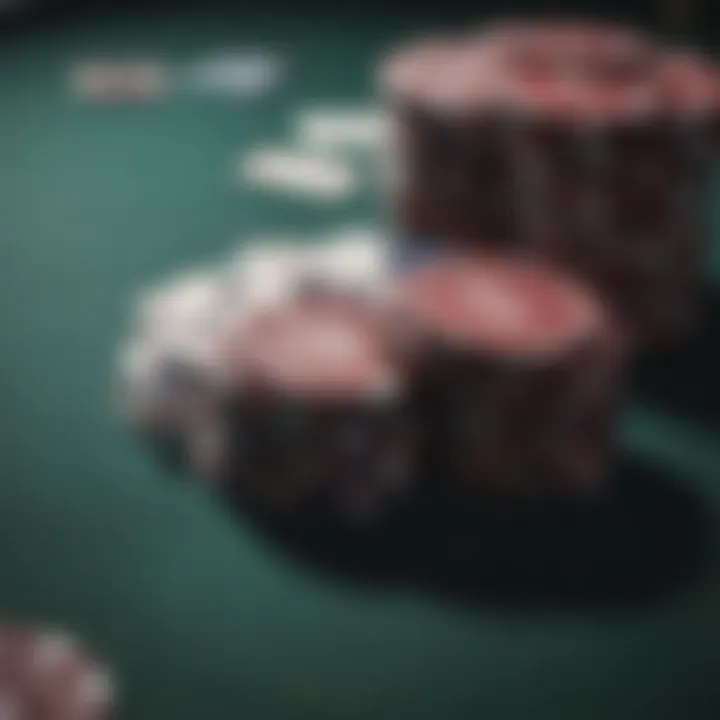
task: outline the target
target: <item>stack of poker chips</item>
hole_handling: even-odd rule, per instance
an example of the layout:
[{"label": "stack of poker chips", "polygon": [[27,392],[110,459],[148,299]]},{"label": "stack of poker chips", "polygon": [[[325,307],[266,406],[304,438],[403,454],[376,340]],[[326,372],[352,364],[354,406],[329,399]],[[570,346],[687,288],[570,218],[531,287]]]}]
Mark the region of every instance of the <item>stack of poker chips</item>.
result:
[{"label": "stack of poker chips", "polygon": [[236,256],[203,273],[172,281],[142,301],[124,357],[121,396],[130,424],[218,488],[284,517],[320,512],[345,521],[371,518],[428,487],[472,497],[503,496],[526,500],[588,497],[609,486],[616,421],[628,357],[646,341],[675,336],[690,319],[704,241],[703,199],[709,184],[708,150],[717,121],[717,100],[711,68],[698,58],[665,50],[633,32],[606,26],[529,24],[499,25],[465,37],[423,42],[401,50],[382,68],[383,90],[392,107],[395,184],[390,192],[396,232],[393,239],[362,236],[313,244],[248,242]]},{"label": "stack of poker chips", "polygon": [[608,465],[625,349],[597,297],[583,286],[550,266],[494,254],[473,257],[449,255],[406,273],[399,285],[400,302],[417,327],[409,351],[409,369],[420,426],[423,463],[433,469],[431,476],[458,487],[525,498],[545,498],[593,494],[601,487]]},{"label": "stack of poker chips", "polygon": [[232,434],[228,447],[233,478],[252,500],[283,514],[319,509],[361,519],[395,498],[410,482],[415,455],[413,422],[408,409],[405,379],[393,359],[388,338],[383,336],[384,321],[376,309],[354,300],[332,297],[316,287],[309,293],[300,293],[291,303],[255,313],[247,323],[230,337],[226,348],[227,366],[232,369],[227,400]]},{"label": "stack of poker chips", "polygon": [[391,56],[381,72],[381,84],[396,125],[396,162],[401,180],[391,199],[398,233],[412,246],[421,238],[442,247],[453,243],[469,249],[493,248],[551,258],[590,281],[613,307],[616,320],[641,341],[672,338],[691,321],[705,238],[713,136],[720,110],[716,70],[701,57],[661,47],[639,33],[615,26],[569,23],[503,24],[459,37],[417,42]]},{"label": "stack of poker chips", "polygon": [[351,240],[306,245],[248,244],[238,255],[210,270],[182,276],[143,297],[123,356],[120,398],[128,420],[148,440],[216,489],[284,518],[320,514],[350,522],[373,518],[403,502],[432,476],[434,484],[478,496],[498,493],[524,499],[587,495],[602,487],[608,465],[624,349],[600,301],[590,289],[551,265],[498,255],[470,258],[449,253],[398,274],[389,241],[359,237]]},{"label": "stack of poker chips", "polygon": [[319,507],[348,517],[364,517],[407,486],[414,457],[405,383],[389,342],[388,284],[391,267],[389,245],[360,233],[343,232],[343,239],[306,245],[263,241],[246,243],[239,253],[212,268],[180,276],[141,296],[120,356],[118,400],[126,420],[165,457],[225,490],[241,493],[248,501],[285,515]]}]

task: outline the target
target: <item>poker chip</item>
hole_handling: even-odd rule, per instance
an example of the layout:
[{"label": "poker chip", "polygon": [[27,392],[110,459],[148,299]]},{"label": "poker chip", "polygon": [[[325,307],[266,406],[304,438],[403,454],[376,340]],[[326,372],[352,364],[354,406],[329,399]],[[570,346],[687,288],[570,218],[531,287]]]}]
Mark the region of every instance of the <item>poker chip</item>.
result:
[{"label": "poker chip", "polygon": [[308,250],[308,262],[304,277],[304,283],[318,289],[325,288],[335,293],[343,294],[347,293],[364,296],[370,300],[385,293],[390,280],[390,245],[377,230],[348,227],[339,230],[332,234],[330,239],[313,246]]},{"label": "poker chip", "polygon": [[188,343],[172,345],[135,341],[127,345],[121,353],[118,373],[117,392],[117,401],[123,416],[144,432],[173,436],[180,441],[185,435],[195,413],[211,399],[222,380],[216,357],[211,348],[204,347],[199,350]]},{"label": "poker chip", "polygon": [[716,72],[711,65],[695,54],[677,52],[665,57],[660,70],[661,104],[669,117],[677,116],[680,120],[695,119],[714,120],[720,106],[720,83]]},{"label": "poker chip", "polygon": [[459,256],[436,260],[406,273],[400,289],[411,299],[413,311],[427,324],[430,332],[436,330],[447,343],[481,346],[486,353],[516,359],[540,359],[566,351],[568,346],[585,341],[587,337],[597,332],[602,322],[602,313],[594,297],[571,279],[535,262],[524,262],[497,256],[473,258]]},{"label": "poker chip", "polygon": [[162,63],[154,60],[120,60],[103,59],[84,61],[76,65],[70,72],[70,86],[74,95],[80,99],[91,103],[110,104],[141,103],[162,99],[169,90],[170,80],[169,73]]},{"label": "poker chip", "polygon": [[120,349],[114,387],[116,404],[123,418],[156,450],[165,456],[169,452],[173,462],[190,456],[198,417],[211,415],[218,404],[217,398],[224,381],[218,353],[218,342],[225,328],[236,320],[234,307],[216,268],[201,268],[178,275],[142,292],[136,302],[129,337]]},{"label": "poker chip", "polygon": [[459,256],[422,265],[405,273],[398,297],[402,320],[414,318],[414,341],[409,342],[411,385],[421,419],[424,464],[435,468],[437,476],[468,491],[526,498],[581,495],[598,490],[606,478],[622,351],[599,301],[589,289],[550,267],[502,256]]},{"label": "poker chip", "polygon": [[431,41],[409,46],[385,63],[380,85],[383,89],[386,98],[394,105],[446,114],[452,117],[480,111],[494,112],[514,104],[513,87],[498,73],[498,69],[485,55],[473,51],[473,47],[459,38],[452,41]]},{"label": "poker chip", "polygon": [[222,289],[218,281],[217,273],[214,268],[202,268],[176,276],[147,290],[141,291],[138,296],[133,324],[135,331],[140,335],[150,335],[154,337],[176,337],[183,334],[188,334],[198,336],[209,329],[222,315]]},{"label": "poker chip", "polygon": [[[210,482],[215,478],[224,452],[223,428],[220,417],[224,379],[214,357],[211,365],[205,358],[197,359],[186,347],[169,349],[165,347],[150,349],[139,347],[129,350],[140,356],[135,359],[134,375],[121,366],[116,383],[116,404],[122,417],[128,425],[166,466],[193,471]],[[127,364],[128,349],[123,358]]]},{"label": "poker chip", "polygon": [[242,246],[230,261],[227,273],[228,285],[238,298],[241,308],[251,309],[284,301],[295,292],[302,281],[308,261],[308,255],[303,238],[297,237],[280,238],[273,236],[267,238],[257,237],[244,241]]},{"label": "poker chip", "polygon": [[495,57],[497,62],[522,68],[531,73],[549,74],[568,77],[625,78],[647,73],[656,53],[654,43],[643,33],[636,29],[607,23],[569,20],[503,22],[480,30],[474,40],[483,52]]},{"label": "poker chip", "polygon": [[47,631],[35,628],[4,626],[0,631],[0,716],[5,720],[20,720],[38,718],[46,720],[105,720],[114,717],[115,697],[114,682],[108,670],[88,655],[72,636],[55,630]]},{"label": "poker chip", "polygon": [[649,112],[654,99],[652,83],[648,83],[651,54],[639,38],[633,43],[633,36],[617,29],[617,37],[612,31],[576,25],[556,26],[511,26],[478,37],[459,37],[452,43],[428,42],[400,53],[386,64],[382,84],[392,102],[446,115],[454,119],[502,114],[546,121],[571,121],[592,119],[596,122]]},{"label": "poker chip", "polygon": [[341,400],[358,394],[367,397],[392,395],[400,382],[396,372],[382,351],[382,341],[371,319],[359,309],[353,313],[346,305],[339,306],[328,299],[320,302],[298,301],[260,313],[245,324],[238,337],[233,340],[227,361],[240,382],[257,382],[264,386],[316,397]]},{"label": "poker chip", "polygon": [[187,73],[187,82],[190,90],[203,96],[245,99],[265,95],[277,87],[282,81],[285,74],[286,64],[284,60],[278,53],[255,49],[227,50],[213,53],[192,63]]}]

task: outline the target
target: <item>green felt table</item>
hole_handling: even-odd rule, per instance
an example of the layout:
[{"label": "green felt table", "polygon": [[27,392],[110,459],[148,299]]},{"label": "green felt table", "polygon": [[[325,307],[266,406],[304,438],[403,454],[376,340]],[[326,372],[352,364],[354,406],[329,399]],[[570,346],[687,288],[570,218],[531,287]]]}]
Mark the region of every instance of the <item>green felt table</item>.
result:
[{"label": "green felt table", "polygon": [[[432,509],[422,510],[429,532],[416,529],[405,549],[423,582],[367,582],[363,572],[325,572],[282,546],[153,459],[116,421],[109,393],[112,364],[132,293],[158,276],[223,255],[244,236],[271,231],[313,232],[341,224],[376,222],[377,199],[370,183],[346,202],[321,205],[233,184],[233,164],[244,147],[287,139],[292,111],[309,103],[365,101],[371,94],[371,64],[404,28],[360,18],[349,23],[195,15],[103,17],[24,29],[0,45],[0,616],[61,624],[86,637],[121,676],[122,716],[134,720],[243,718],[249,720],[402,718],[472,720],[715,718],[720,712],[720,450],[717,348],[712,341],[720,326],[720,303],[711,278],[720,278],[720,233],[710,251],[705,327],[682,347],[660,353],[637,368],[620,430],[622,453],[613,494],[599,510],[548,514],[481,509],[454,534],[450,518],[434,523]],[[177,65],[217,48],[249,44],[279,48],[290,64],[283,86],[266,96],[240,102],[176,96],[152,106],[101,108],[81,104],[66,91],[65,72],[78,59],[100,53],[153,53]],[[361,537],[354,537],[352,556],[363,553]],[[454,567],[453,584],[437,570]],[[384,557],[376,538],[373,558]]]}]

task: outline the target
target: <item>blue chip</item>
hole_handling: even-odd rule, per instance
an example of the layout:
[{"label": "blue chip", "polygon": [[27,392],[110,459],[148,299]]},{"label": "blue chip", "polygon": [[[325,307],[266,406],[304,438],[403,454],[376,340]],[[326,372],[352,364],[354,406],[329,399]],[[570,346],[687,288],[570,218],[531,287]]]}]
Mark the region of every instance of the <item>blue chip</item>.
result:
[{"label": "blue chip", "polygon": [[397,241],[392,254],[392,261],[393,267],[396,271],[401,272],[411,270],[424,265],[443,255],[443,251],[435,240],[424,237],[406,237]]}]

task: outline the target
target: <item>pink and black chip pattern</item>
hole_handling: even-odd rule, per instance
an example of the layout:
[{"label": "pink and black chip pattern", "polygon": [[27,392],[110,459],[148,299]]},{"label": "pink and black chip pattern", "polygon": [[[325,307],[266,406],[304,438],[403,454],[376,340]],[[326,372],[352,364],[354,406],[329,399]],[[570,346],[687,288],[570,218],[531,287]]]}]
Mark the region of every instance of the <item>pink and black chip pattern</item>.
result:
[{"label": "pink and black chip pattern", "polygon": [[593,292],[552,268],[499,256],[458,256],[408,271],[403,282],[403,300],[417,317],[418,336],[410,365],[414,400],[422,423],[426,462],[447,482],[477,493],[529,499],[591,495],[603,486],[611,461],[611,442],[620,389],[623,348]]},{"label": "pink and black chip pattern", "polygon": [[434,237],[439,243],[463,242],[467,247],[520,251],[559,261],[591,282],[616,311],[616,320],[641,343],[670,339],[687,329],[694,310],[694,287],[698,284],[706,240],[707,201],[711,188],[710,165],[720,117],[720,86],[716,69],[703,57],[658,46],[640,33],[620,27],[567,22],[557,23],[504,23],[444,44],[422,42],[399,52],[386,64],[381,80],[385,96],[398,125],[397,162],[405,181],[391,200],[400,236]]},{"label": "pink and black chip pattern", "polygon": [[407,412],[404,383],[382,329],[385,322],[361,305],[347,306],[324,295],[300,298],[290,305],[260,313],[239,333],[229,340],[226,358],[232,370],[232,386],[226,421],[232,429],[231,456],[226,468],[226,483],[237,485],[253,501],[284,515],[325,510],[353,521],[376,513],[407,489],[414,453],[412,422]]}]

